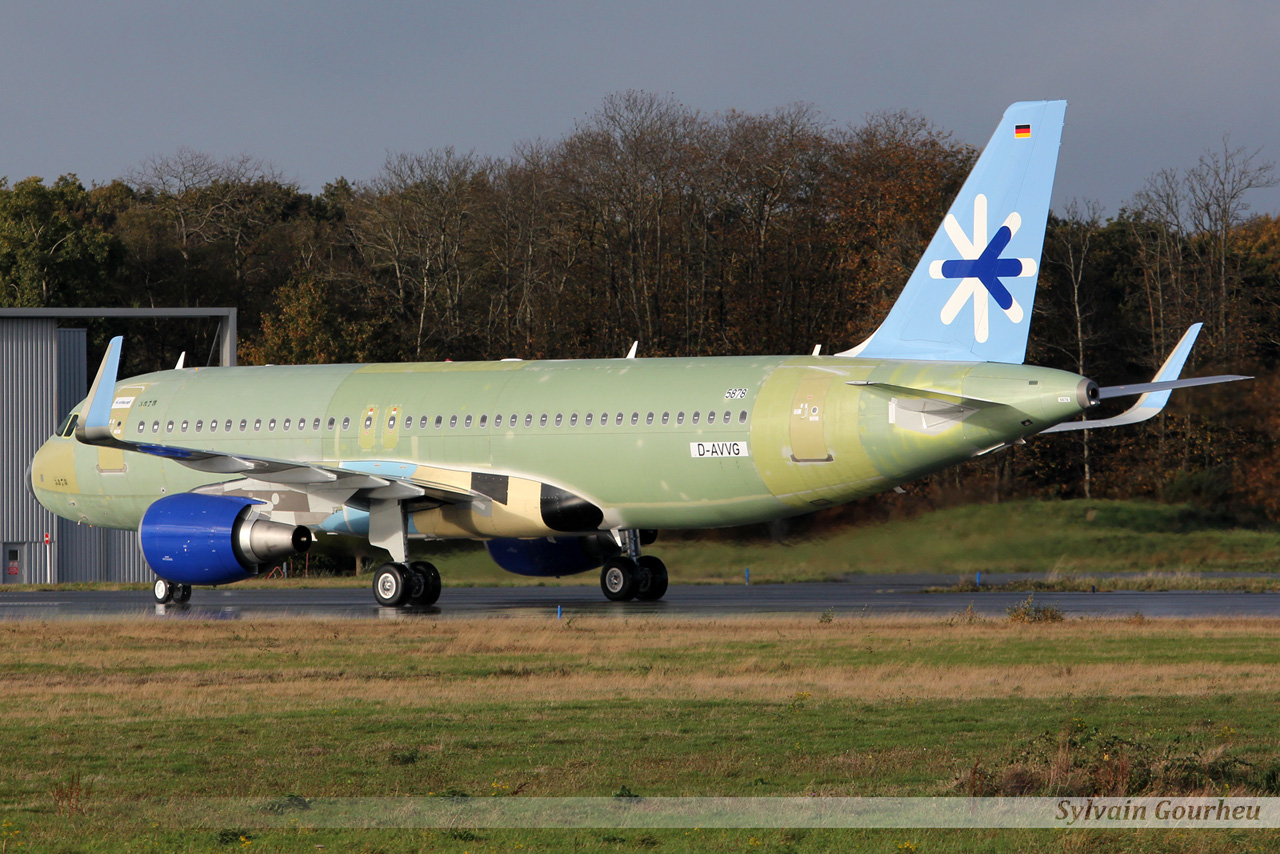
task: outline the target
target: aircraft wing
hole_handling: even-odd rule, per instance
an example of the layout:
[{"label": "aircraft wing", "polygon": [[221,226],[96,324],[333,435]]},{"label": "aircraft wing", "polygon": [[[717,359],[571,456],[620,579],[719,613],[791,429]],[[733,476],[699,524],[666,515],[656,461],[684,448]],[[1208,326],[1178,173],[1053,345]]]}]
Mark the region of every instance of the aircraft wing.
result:
[{"label": "aircraft wing", "polygon": [[1104,387],[1099,390],[1099,399],[1136,395],[1140,395],[1133,406],[1117,416],[1102,419],[1067,422],[1055,425],[1040,432],[1049,433],[1120,426],[1137,423],[1150,419],[1161,412],[1167,403],[1172,389],[1248,379],[1252,377],[1233,375],[1178,379],[1201,328],[1202,323],[1194,323],[1186,332],[1149,383]]},{"label": "aircraft wing", "polygon": [[170,459],[192,469],[213,474],[238,474],[250,480],[318,489],[347,503],[354,498],[358,501],[429,498],[446,503],[489,502],[489,497],[452,481],[448,472],[421,466],[376,461],[337,465],[293,460],[286,460],[149,442],[132,442],[121,438],[123,424],[111,424],[111,405],[117,377],[122,338],[114,337],[111,342],[90,390],[83,418],[76,424],[75,437],[82,443],[113,448]]}]

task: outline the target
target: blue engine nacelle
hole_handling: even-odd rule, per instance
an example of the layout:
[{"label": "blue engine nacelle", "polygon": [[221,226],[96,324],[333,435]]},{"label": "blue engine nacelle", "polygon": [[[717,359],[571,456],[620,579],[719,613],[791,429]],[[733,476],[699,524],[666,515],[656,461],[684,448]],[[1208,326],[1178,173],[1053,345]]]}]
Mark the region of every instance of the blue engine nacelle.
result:
[{"label": "blue engine nacelle", "polygon": [[256,567],[308,549],[313,541],[308,528],[252,517],[252,507],[262,502],[241,497],[185,493],[160,498],[148,508],[139,527],[139,539],[146,560],[156,574],[167,581],[182,584],[215,585],[231,583],[248,577]]},{"label": "blue engine nacelle", "polygon": [[589,536],[585,537],[564,537],[533,539],[495,539],[486,541],[486,546],[493,560],[506,571],[525,576],[554,577],[576,574],[600,567],[607,559],[620,551],[610,537]]}]

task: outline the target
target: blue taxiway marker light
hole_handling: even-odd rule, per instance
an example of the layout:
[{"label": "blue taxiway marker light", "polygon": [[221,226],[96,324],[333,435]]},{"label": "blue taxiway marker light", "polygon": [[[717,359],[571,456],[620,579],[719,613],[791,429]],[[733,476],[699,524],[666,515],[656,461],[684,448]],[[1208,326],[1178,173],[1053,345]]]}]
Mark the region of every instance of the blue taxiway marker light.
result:
[{"label": "blue taxiway marker light", "polygon": [[562,606],[558,605],[557,606],[557,620],[560,620],[562,616]]},{"label": "blue taxiway marker light", "polygon": [[750,568],[746,567],[744,571],[745,581],[746,585],[750,585]]},{"label": "blue taxiway marker light", "polygon": [[976,578],[975,582],[976,586],[981,587],[981,571],[976,571]]}]

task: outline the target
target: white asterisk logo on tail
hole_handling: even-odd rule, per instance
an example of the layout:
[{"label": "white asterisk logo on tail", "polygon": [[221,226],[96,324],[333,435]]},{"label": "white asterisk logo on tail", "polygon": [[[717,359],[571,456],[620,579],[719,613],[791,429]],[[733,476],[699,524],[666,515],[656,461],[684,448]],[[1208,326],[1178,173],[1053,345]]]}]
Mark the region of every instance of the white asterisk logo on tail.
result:
[{"label": "white asterisk logo on tail", "polygon": [[1021,216],[1016,212],[1011,212],[993,237],[988,241],[987,198],[983,193],[974,197],[973,237],[969,238],[953,214],[948,213],[944,221],[944,229],[962,258],[951,260],[934,260],[929,267],[930,276],[935,279],[960,279],[959,283],[941,311],[940,318],[945,325],[952,324],[966,303],[973,299],[974,337],[980,344],[989,338],[989,302],[992,298],[1014,325],[1024,320],[1024,310],[999,279],[1035,276],[1037,262],[1028,258],[1000,258],[1001,254],[1021,225]]}]

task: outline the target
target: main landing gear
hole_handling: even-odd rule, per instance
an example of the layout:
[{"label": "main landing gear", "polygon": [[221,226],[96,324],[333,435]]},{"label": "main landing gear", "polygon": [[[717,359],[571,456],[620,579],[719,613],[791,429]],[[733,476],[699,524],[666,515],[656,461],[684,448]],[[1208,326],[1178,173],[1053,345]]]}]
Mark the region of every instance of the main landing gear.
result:
[{"label": "main landing gear", "polygon": [[157,604],[186,604],[190,600],[192,593],[192,586],[183,584],[175,584],[161,578],[157,578],[153,587],[153,594]]},{"label": "main landing gear", "polygon": [[604,594],[610,601],[628,601],[634,599],[642,601],[656,601],[662,598],[668,589],[668,574],[664,563],[655,556],[640,554],[641,534],[638,530],[626,530],[624,534],[624,553],[606,561],[601,570],[601,587]]},{"label": "main landing gear", "polygon": [[442,586],[439,572],[434,565],[428,562],[412,562],[407,565],[400,563],[387,563],[378,568],[374,575],[373,590],[378,603],[384,607],[417,606],[428,606],[434,604],[439,598]]}]

